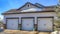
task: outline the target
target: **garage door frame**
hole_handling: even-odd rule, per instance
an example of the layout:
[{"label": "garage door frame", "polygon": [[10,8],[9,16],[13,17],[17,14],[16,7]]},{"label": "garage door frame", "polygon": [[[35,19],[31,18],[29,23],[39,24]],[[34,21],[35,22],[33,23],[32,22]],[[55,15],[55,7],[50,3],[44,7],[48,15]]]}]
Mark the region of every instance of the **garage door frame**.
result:
[{"label": "garage door frame", "polygon": [[52,22],[53,26],[52,24],[52,31],[47,31],[50,32],[54,31],[54,17],[52,16],[48,16],[50,17],[37,17],[37,32],[38,30],[38,19],[41,18],[52,18],[53,21]]},{"label": "garage door frame", "polygon": [[[33,20],[33,26],[35,23],[35,18],[33,17],[21,17],[21,31],[22,29],[22,19],[28,19],[32,18]],[[34,25],[33,29],[35,27]]]},{"label": "garage door frame", "polygon": [[7,19],[18,19],[18,29],[19,27],[19,18],[17,17],[12,17],[10,18],[6,18],[6,24],[5,28],[7,29]]}]

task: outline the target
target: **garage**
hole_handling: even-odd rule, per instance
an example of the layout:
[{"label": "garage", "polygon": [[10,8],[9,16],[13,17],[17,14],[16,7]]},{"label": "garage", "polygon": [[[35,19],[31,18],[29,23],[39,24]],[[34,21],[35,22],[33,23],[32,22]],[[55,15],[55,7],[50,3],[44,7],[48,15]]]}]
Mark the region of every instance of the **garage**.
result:
[{"label": "garage", "polygon": [[34,18],[22,18],[22,30],[33,30],[34,26]]},{"label": "garage", "polygon": [[51,17],[47,18],[38,18],[38,31],[52,31],[53,29],[53,18],[49,18]]},{"label": "garage", "polygon": [[13,18],[13,19],[8,18],[10,19],[7,19],[7,29],[17,30],[18,28],[18,19],[14,18],[16,19]]}]

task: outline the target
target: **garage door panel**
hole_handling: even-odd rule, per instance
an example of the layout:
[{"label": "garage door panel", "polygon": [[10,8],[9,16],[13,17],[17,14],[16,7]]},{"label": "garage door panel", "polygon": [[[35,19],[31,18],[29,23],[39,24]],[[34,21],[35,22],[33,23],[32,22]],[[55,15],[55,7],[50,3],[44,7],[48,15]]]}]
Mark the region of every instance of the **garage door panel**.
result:
[{"label": "garage door panel", "polygon": [[38,18],[38,30],[41,31],[52,31],[52,18]]},{"label": "garage door panel", "polygon": [[18,29],[18,19],[7,19],[7,29],[14,29],[12,30],[17,29]]},{"label": "garage door panel", "polygon": [[22,30],[33,30],[34,25],[33,24],[33,18],[29,18],[27,19],[22,19]]}]

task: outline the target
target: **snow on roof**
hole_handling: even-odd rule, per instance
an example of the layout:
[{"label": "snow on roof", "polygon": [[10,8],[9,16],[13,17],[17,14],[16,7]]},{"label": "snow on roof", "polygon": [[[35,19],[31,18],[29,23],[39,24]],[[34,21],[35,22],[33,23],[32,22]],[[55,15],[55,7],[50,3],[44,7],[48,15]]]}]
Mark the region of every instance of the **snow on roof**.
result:
[{"label": "snow on roof", "polygon": [[40,8],[30,8],[28,9],[20,11],[23,12],[27,12],[38,11],[42,11],[42,9]]}]

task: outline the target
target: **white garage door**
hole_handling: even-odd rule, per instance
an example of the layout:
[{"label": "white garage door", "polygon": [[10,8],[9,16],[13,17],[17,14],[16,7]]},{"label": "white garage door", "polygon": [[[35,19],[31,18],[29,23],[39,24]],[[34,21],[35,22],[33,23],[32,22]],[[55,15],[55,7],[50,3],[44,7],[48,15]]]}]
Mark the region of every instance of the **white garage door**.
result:
[{"label": "white garage door", "polygon": [[53,26],[52,21],[53,21],[52,18],[38,18],[38,30],[41,31],[52,31],[52,26],[53,28],[52,24]]},{"label": "white garage door", "polygon": [[22,30],[33,30],[34,24],[33,26],[34,21],[33,23],[33,18],[25,18],[23,19],[22,20]]},{"label": "white garage door", "polygon": [[15,30],[18,29],[18,19],[7,19],[7,29],[11,29]]}]

